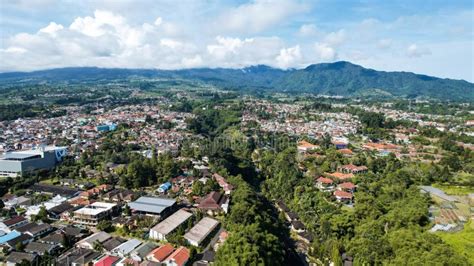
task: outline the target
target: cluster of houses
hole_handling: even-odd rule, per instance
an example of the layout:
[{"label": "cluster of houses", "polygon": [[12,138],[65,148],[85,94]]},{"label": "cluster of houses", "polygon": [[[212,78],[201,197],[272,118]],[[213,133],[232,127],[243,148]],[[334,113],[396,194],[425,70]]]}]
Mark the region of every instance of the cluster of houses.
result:
[{"label": "cluster of houses", "polygon": [[368,171],[368,168],[365,166],[357,166],[352,164],[342,165],[343,166],[338,167],[337,172],[329,173],[325,173],[324,176],[321,176],[316,179],[316,187],[320,190],[326,192],[331,192],[337,201],[349,204],[353,204],[353,194],[355,191],[357,186],[350,181],[355,177],[355,175],[364,173]]},{"label": "cluster of houses", "polygon": [[[58,117],[36,119],[32,118],[23,118],[12,121],[0,121],[0,153],[33,149],[42,143],[53,144],[60,140],[67,140],[73,144],[69,147],[71,151],[83,151],[96,148],[100,144],[102,133],[115,130],[119,124],[127,123],[130,127],[129,134],[131,138],[127,143],[141,143],[156,148],[158,152],[177,151],[179,142],[190,134],[181,131],[186,127],[186,119],[192,117],[192,114],[162,110],[159,106],[130,106],[117,107],[107,111],[100,109],[86,115],[79,107],[69,107],[66,115]],[[167,121],[173,125],[173,129],[161,129],[152,124],[145,124],[146,116],[153,120]]]},{"label": "cluster of houses", "polygon": [[[175,199],[145,195],[141,196],[135,192],[105,184],[82,190],[73,187],[59,186],[38,183],[31,186],[24,196],[6,195],[2,198],[6,209],[18,215],[0,222],[0,245],[6,248],[8,262],[13,264],[23,260],[33,263],[43,254],[54,254],[58,256],[58,261],[71,265],[185,265],[190,256],[189,249],[184,246],[175,247],[170,244],[160,245],[155,243],[167,242],[169,235],[181,232],[188,246],[207,247],[210,243],[213,247],[212,252],[206,252],[200,262],[203,266],[213,261],[213,253],[225,240],[227,233],[221,229],[220,221],[213,217],[228,213],[231,193],[234,187],[220,174],[209,175],[219,186],[221,191],[212,191],[192,204],[185,207]],[[117,228],[125,226],[132,230],[143,217],[152,217],[155,224],[144,237],[154,242],[116,237],[101,231],[88,236],[89,232],[80,228],[96,228],[102,221],[109,221]],[[202,182],[198,179],[179,176],[166,183],[166,188],[159,186],[166,191],[190,181],[185,187],[191,186],[193,182]],[[81,233],[74,236],[75,247],[66,251],[63,228],[66,223],[68,230],[81,229]],[[34,222],[35,218],[44,208],[51,223]],[[36,195],[46,195],[46,201],[32,203]],[[129,208],[131,215],[124,215],[123,208]],[[206,216],[196,220],[198,211]]]}]

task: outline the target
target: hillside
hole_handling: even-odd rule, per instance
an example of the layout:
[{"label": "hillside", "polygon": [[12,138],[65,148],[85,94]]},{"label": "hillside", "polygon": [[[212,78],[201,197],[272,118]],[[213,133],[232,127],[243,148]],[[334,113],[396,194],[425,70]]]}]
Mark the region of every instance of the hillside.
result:
[{"label": "hillside", "polygon": [[134,78],[141,78],[148,79],[155,78],[196,80],[229,89],[266,90],[297,92],[307,92],[319,94],[350,96],[396,96],[412,98],[418,97],[445,100],[455,100],[474,101],[474,84],[461,80],[444,79],[406,72],[388,72],[369,69],[347,62],[342,61],[333,63],[314,64],[302,69],[283,70],[261,65],[238,69],[212,68],[204,68],[177,70],[129,69],[107,69],[91,67],[66,68],[28,72],[22,72],[0,73],[0,85],[45,83],[67,83],[124,80]]}]

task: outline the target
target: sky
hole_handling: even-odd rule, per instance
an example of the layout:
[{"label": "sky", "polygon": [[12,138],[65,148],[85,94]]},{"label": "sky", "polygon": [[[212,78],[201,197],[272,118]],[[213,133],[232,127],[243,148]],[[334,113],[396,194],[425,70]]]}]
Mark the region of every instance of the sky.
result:
[{"label": "sky", "polygon": [[251,1],[233,0],[220,1],[214,0],[101,0],[0,0],[0,72],[29,71],[62,67],[91,66],[105,67],[174,69],[204,67],[218,67],[239,68],[252,65],[263,64],[284,69],[293,68],[303,68],[311,64],[345,60],[369,68],[388,71],[407,71],[446,78],[461,79],[474,82],[474,1],[470,0],[389,0],[255,0]]}]

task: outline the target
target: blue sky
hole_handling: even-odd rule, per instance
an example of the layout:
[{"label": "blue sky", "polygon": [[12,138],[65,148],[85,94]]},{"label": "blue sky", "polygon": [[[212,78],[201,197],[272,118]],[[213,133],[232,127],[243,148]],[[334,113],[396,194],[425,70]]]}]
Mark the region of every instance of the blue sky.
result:
[{"label": "blue sky", "polygon": [[315,63],[345,60],[378,70],[397,71],[410,71],[437,76],[474,81],[474,1],[441,1],[437,0],[421,1],[396,0],[386,1],[364,0],[355,1],[345,0],[264,0],[242,1],[188,0],[177,1],[143,0],[62,0],[0,0],[0,71],[25,71],[70,66],[86,66],[171,69],[198,67],[243,67],[256,64],[265,64],[281,68],[300,68]]}]

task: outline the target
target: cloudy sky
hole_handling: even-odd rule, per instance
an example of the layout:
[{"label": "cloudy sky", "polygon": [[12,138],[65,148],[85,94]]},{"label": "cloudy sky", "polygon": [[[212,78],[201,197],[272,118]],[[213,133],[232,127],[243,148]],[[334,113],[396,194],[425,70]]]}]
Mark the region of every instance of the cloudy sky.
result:
[{"label": "cloudy sky", "polygon": [[437,76],[474,81],[474,9],[472,0],[447,1],[443,0],[350,0],[256,0],[252,1],[182,0],[178,1],[144,0],[0,0],[0,72],[15,71],[25,71],[70,66],[85,66],[170,69],[201,67],[230,67],[235,68],[258,64],[264,64],[281,68],[301,68],[313,63],[330,62],[344,60],[379,70],[410,71]]}]

